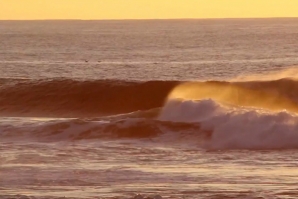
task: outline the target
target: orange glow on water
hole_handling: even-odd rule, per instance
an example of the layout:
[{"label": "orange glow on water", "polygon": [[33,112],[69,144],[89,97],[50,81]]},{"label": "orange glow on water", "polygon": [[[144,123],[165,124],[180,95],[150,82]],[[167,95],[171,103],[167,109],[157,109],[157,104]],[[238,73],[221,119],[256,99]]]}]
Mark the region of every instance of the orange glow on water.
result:
[{"label": "orange glow on water", "polygon": [[248,107],[254,107],[277,111],[286,110],[294,112],[298,112],[298,105],[286,97],[277,92],[273,91],[268,91],[260,89],[252,89],[230,83],[220,82],[188,82],[190,83],[185,83],[178,86],[173,90],[169,96],[169,99],[177,99],[196,100],[212,98],[213,99],[223,103]]}]

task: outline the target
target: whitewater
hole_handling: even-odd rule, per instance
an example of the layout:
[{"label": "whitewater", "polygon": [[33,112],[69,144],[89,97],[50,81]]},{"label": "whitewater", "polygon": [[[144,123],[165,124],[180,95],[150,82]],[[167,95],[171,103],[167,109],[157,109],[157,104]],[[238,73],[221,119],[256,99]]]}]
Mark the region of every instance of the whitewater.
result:
[{"label": "whitewater", "polygon": [[228,20],[169,20],[121,21],[0,21],[0,147],[0,198],[75,198],[159,199],[163,198],[234,199],[289,199],[298,197],[298,171],[297,167],[298,133],[298,68],[297,48],[298,19],[232,19]]}]

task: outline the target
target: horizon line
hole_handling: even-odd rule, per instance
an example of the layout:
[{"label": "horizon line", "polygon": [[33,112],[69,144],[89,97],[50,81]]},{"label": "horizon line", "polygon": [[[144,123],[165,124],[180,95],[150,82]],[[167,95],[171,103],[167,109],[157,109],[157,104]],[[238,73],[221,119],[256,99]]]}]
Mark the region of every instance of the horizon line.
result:
[{"label": "horizon line", "polygon": [[238,17],[214,18],[170,18],[133,18],[119,19],[115,18],[109,19],[69,19],[65,18],[67,19],[60,18],[62,19],[26,19],[0,19],[0,21],[140,21],[167,20],[238,20],[257,19],[298,19],[298,15],[297,17],[244,17],[236,18]]}]

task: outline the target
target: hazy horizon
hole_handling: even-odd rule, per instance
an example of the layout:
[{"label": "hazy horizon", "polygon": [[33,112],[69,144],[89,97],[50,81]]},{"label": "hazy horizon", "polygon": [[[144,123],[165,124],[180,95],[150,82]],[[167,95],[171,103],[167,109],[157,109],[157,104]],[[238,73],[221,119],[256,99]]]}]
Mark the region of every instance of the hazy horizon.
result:
[{"label": "hazy horizon", "polygon": [[124,1],[120,0],[89,0],[85,1],[79,0],[66,0],[62,1],[56,0],[42,0],[44,1],[28,0],[24,1],[20,0],[10,0],[1,2],[0,15],[0,20],[25,20],[70,19],[95,20],[138,19],[190,19],[245,18],[279,18],[298,17],[296,9],[298,6],[298,0],[254,0],[250,1],[228,0],[223,0],[219,1],[215,0],[178,0],[174,1],[170,0],[128,0]]},{"label": "hazy horizon", "polygon": [[173,21],[177,21],[182,20],[180,21],[195,20],[267,20],[282,19],[280,20],[287,19],[298,19],[298,17],[250,17],[246,18],[138,18],[132,19],[134,18],[116,19],[71,19],[64,18],[58,19],[50,19],[52,18],[46,19],[0,19],[0,21],[168,21],[166,20]]}]

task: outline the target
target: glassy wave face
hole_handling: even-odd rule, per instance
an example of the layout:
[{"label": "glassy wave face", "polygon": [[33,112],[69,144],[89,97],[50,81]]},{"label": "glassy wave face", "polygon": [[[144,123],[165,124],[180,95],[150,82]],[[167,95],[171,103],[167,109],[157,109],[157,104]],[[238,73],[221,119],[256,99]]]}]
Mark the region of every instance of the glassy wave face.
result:
[{"label": "glassy wave face", "polygon": [[2,79],[0,90],[2,96],[0,100],[1,111],[1,115],[19,116],[60,117],[94,117],[103,115],[130,112],[141,110],[146,110],[162,106],[166,99],[168,94],[178,83],[174,81],[158,81],[140,82],[113,80],[89,80],[83,81],[67,79],[41,80],[24,80]]}]

